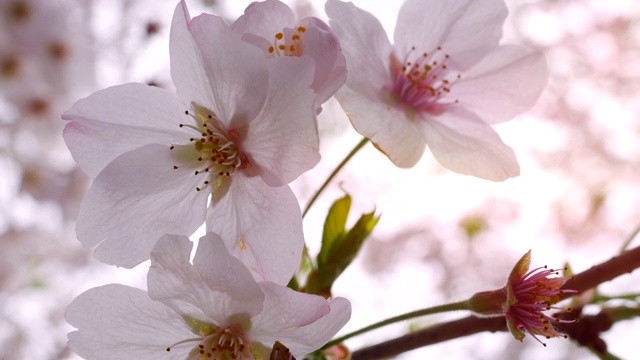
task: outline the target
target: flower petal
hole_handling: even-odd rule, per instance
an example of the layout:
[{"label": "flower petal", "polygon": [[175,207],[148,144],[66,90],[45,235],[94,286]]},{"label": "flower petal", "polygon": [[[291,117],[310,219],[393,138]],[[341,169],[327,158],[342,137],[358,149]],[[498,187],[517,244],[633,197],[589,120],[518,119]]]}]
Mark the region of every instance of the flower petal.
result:
[{"label": "flower petal", "polygon": [[339,88],[343,86],[347,78],[346,65],[346,60],[341,50],[339,39],[323,21],[314,17],[308,17],[299,21],[298,26],[302,26],[306,28],[304,39],[304,55],[312,58],[315,62],[315,71],[314,80],[311,86],[318,94],[318,106],[327,101]]},{"label": "flower petal", "polygon": [[207,218],[207,230],[219,234],[226,244],[231,254],[237,257],[250,269],[257,280],[267,280],[283,285],[287,284],[300,264],[304,240],[301,213],[297,200],[289,187],[269,187],[259,176],[247,177],[242,173],[237,173],[231,178],[231,182],[224,193],[221,188],[214,192]]},{"label": "flower petal", "polygon": [[346,298],[335,298],[329,301],[330,311],[328,314],[317,320],[294,331],[286,331],[282,333],[282,342],[286,344],[292,353],[301,355],[310,353],[316,350],[325,344],[339,332],[350,319],[351,315],[351,304]]},{"label": "flower petal", "polygon": [[446,1],[434,0],[406,0],[400,9],[394,35],[394,47],[401,58],[410,51],[414,45],[419,52],[431,52],[440,46],[447,53],[452,55],[451,61],[457,63],[464,69],[479,59],[489,50],[497,46],[502,35],[502,27],[508,13],[504,0],[489,0],[485,1],[467,0]]},{"label": "flower petal", "polygon": [[64,131],[64,139],[74,158],[83,169],[93,178],[111,161],[121,154],[148,144],[158,143],[168,146],[187,138],[178,126],[180,119],[184,117],[185,105],[173,94],[163,89],[142,84],[131,83],[112,87],[97,92],[77,102],[61,116],[65,120],[70,120]]},{"label": "flower petal", "polygon": [[535,103],[547,83],[546,59],[543,53],[532,51],[513,45],[506,45],[498,48],[490,53],[468,71],[464,73],[460,81],[456,82],[452,90],[452,95],[459,100],[459,105],[466,107],[478,115],[486,122],[492,124],[508,120],[519,114],[529,110]]},{"label": "flower petal", "polygon": [[263,106],[268,88],[267,60],[261,50],[241,40],[239,35],[233,32],[221,17],[208,14],[202,14],[191,21],[189,29],[199,48],[205,63],[205,71],[210,83],[214,99],[213,103],[199,104],[213,110],[228,129],[234,129],[241,128],[254,119]]},{"label": "flower petal", "polygon": [[172,21],[170,33],[170,58],[171,76],[179,96],[186,105],[195,102],[203,106],[210,106],[215,102],[211,84],[205,70],[205,62],[201,53],[188,27],[191,20],[184,0],[182,0],[176,7]]},{"label": "flower petal", "polygon": [[294,180],[304,172],[314,167],[320,160],[317,129],[314,108],[315,95],[310,88],[313,74],[313,65],[310,59],[292,58],[282,57],[269,62],[269,91],[263,109],[255,120],[251,122],[245,137],[242,141],[244,151],[249,154],[251,162],[259,168],[259,172],[266,183],[272,186],[280,186],[285,185]]},{"label": "flower petal", "polygon": [[269,0],[260,2],[253,2],[245,9],[244,14],[237,19],[231,26],[231,30],[241,36],[246,33],[258,35],[266,39],[273,39],[276,34],[282,31],[283,28],[295,26],[296,20],[292,10],[285,4],[277,0]]},{"label": "flower petal", "polygon": [[151,300],[145,291],[118,284],[112,284],[91,289],[78,296],[67,308],[65,319],[73,326],[80,330],[69,333],[69,345],[75,353],[86,359],[95,360],[144,359],[185,359],[186,352],[174,351],[167,353],[166,348],[179,340],[195,337],[181,316],[177,314],[162,303]]},{"label": "flower petal", "polygon": [[377,149],[384,153],[397,167],[406,168],[414,166],[424,153],[426,143],[416,125],[418,118],[408,119],[406,111],[379,101],[373,100],[355,93],[350,88],[343,88],[335,94],[357,132],[370,139]]},{"label": "flower petal", "polygon": [[262,281],[260,285],[265,294],[264,311],[259,315],[252,319],[252,328],[250,334],[252,340],[261,342],[265,344],[271,344],[278,340],[289,348],[293,355],[297,357],[307,354],[321,347],[344,326],[349,319],[351,310],[350,304],[346,299],[340,298],[334,299],[330,302],[320,296],[297,292],[285,287]]},{"label": "flower petal", "polygon": [[193,265],[189,262],[192,244],[186,236],[167,235],[160,239],[151,254],[151,265],[148,277],[149,297],[162,302],[180,314],[199,320],[210,319],[214,321],[215,325],[224,326],[230,316],[241,314],[252,316],[262,310],[264,295],[248,270],[239,260],[230,255],[221,239],[215,234],[209,233],[200,239]]},{"label": "flower petal", "polygon": [[500,137],[491,127],[480,120],[476,115],[458,107],[453,107],[440,115],[421,122],[423,128],[422,132],[435,158],[445,167],[453,171],[463,174],[470,175],[494,181],[502,181],[519,175],[519,166],[515,154],[512,149],[503,143]]},{"label": "flower petal", "polygon": [[149,145],[126,153],[110,163],[95,179],[83,202],[77,220],[76,231],[78,239],[86,246],[98,246],[95,255],[101,262],[130,268],[149,258],[149,253],[158,239],[166,233],[190,235],[201,225],[205,218],[206,206],[208,195],[204,192],[198,192],[194,189],[201,184],[201,179],[193,175],[193,170],[186,165],[174,170],[174,165],[180,162],[173,158],[177,153],[162,145]]},{"label": "flower petal", "polygon": [[391,82],[390,67],[390,57],[392,53],[392,47],[386,34],[378,19],[371,14],[358,8],[351,3],[347,3],[336,0],[328,0],[325,6],[326,12],[330,19],[330,26],[340,40],[343,53],[346,59],[348,75],[346,85],[358,93],[365,94],[371,98],[377,97],[381,89]]}]

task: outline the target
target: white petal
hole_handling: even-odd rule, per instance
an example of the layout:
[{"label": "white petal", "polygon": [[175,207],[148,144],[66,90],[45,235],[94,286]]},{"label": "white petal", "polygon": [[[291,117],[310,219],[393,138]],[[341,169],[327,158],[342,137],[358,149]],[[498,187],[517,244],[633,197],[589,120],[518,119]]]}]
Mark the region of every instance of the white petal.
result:
[{"label": "white petal", "polygon": [[187,348],[176,348],[169,352],[165,351],[167,347],[179,341],[195,337],[181,316],[163,304],[150,299],[147,293],[141,290],[117,284],[111,284],[89,290],[77,297],[68,307],[65,317],[68,322],[80,330],[69,333],[69,345],[74,352],[86,359],[93,360],[148,359],[185,359]]},{"label": "white petal", "polygon": [[76,230],[78,239],[86,246],[94,246],[99,244],[95,255],[101,262],[130,268],[149,258],[149,253],[158,239],[166,233],[190,235],[201,225],[205,218],[207,198],[206,191],[197,192],[195,188],[202,185],[202,178],[193,175],[193,169],[183,166],[176,170],[172,167],[181,162],[173,157],[178,153],[162,145],[149,145],[126,153],[110,163],[95,179],[83,202],[78,216]]},{"label": "white petal", "polygon": [[252,328],[250,332],[251,340],[261,342],[266,345],[270,345],[276,341],[280,341],[292,351],[293,355],[297,357],[311,352],[321,347],[344,326],[350,317],[350,303],[344,298],[335,299],[330,302],[320,296],[297,292],[285,287],[262,281],[260,285],[265,295],[264,311],[252,319]]},{"label": "white petal", "polygon": [[231,179],[231,183],[225,193],[214,192],[207,218],[207,230],[219,234],[226,244],[231,254],[239,258],[252,272],[257,280],[267,280],[283,285],[287,284],[300,264],[304,239],[301,214],[297,200],[289,187],[269,187],[259,176],[247,177],[238,172]]},{"label": "white petal", "polygon": [[472,113],[459,108],[453,108],[436,117],[423,120],[423,134],[431,151],[436,159],[445,167],[453,171],[463,174],[470,175],[493,181],[503,181],[511,177],[518,176],[520,170],[515,154],[511,148],[504,144],[498,134],[489,126]]},{"label": "white petal", "polygon": [[339,88],[343,86],[347,78],[346,59],[342,52],[339,39],[323,21],[314,17],[309,17],[300,21],[297,25],[306,27],[304,39],[304,55],[313,58],[315,62],[315,73],[313,83],[311,87],[318,93],[318,104],[320,105],[328,100]]},{"label": "white petal", "polygon": [[519,114],[529,110],[535,103],[547,83],[547,73],[545,57],[543,53],[530,51],[518,46],[512,45],[510,46],[502,46],[487,55],[467,72],[463,73],[460,81],[453,85],[451,95],[459,100],[459,105],[466,107],[477,114],[485,121],[489,123],[497,123],[508,120]]},{"label": "white petal", "polygon": [[394,42],[397,54],[401,59],[414,45],[418,52],[432,52],[440,45],[445,53],[453,55],[451,61],[457,63],[464,68],[476,61],[489,50],[497,46],[502,34],[502,27],[508,12],[503,0],[450,0],[446,1],[436,0],[406,0],[400,10],[394,36]]},{"label": "white petal", "polygon": [[189,104],[195,102],[202,106],[211,107],[214,103],[214,98],[211,85],[207,76],[205,69],[205,62],[199,49],[189,29],[190,16],[184,0],[182,0],[176,7],[171,25],[170,36],[170,54],[171,76],[178,94],[185,104]]},{"label": "white petal", "polygon": [[61,116],[64,120],[70,120],[64,131],[64,139],[74,158],[83,169],[93,178],[111,161],[125,152],[153,143],[169,145],[188,139],[188,135],[184,135],[178,125],[184,116],[185,106],[175,95],[163,89],[142,84],[131,83],[112,87],[99,91],[77,102]]},{"label": "white petal", "polygon": [[369,13],[358,8],[353,4],[335,0],[328,0],[325,6],[326,12],[330,19],[330,26],[340,40],[342,48],[347,64],[347,80],[346,85],[358,93],[365,94],[371,98],[377,97],[380,91],[391,82],[390,67],[390,57],[392,53],[392,48],[388,38],[379,20]]},{"label": "white petal", "polygon": [[252,316],[262,310],[264,295],[248,270],[239,260],[230,255],[223,242],[217,235],[209,233],[200,239],[193,266],[189,261],[192,244],[186,236],[167,235],[160,239],[151,254],[151,265],[148,278],[149,295],[152,299],[161,301],[179,313],[200,321],[211,320],[217,325],[225,325],[229,317],[239,314]]},{"label": "white petal", "polygon": [[286,27],[294,27],[296,22],[295,17],[291,9],[285,4],[277,0],[268,0],[260,2],[253,2],[245,9],[244,14],[237,19],[231,26],[231,29],[239,35],[247,33],[258,35],[268,40],[275,40],[275,35],[280,32]]},{"label": "white petal", "polygon": [[339,332],[350,319],[351,315],[351,304],[346,298],[335,298],[329,301],[330,311],[328,314],[317,320],[294,331],[290,330],[282,333],[283,336],[281,342],[287,346],[294,355],[301,356],[313,352],[325,344]]},{"label": "white petal", "polygon": [[249,156],[251,161],[258,169],[265,182],[272,186],[282,186],[294,180],[304,172],[312,168],[319,162],[320,158],[314,106],[315,94],[310,88],[313,75],[313,65],[310,59],[282,57],[269,62],[269,91],[264,107],[256,119],[250,123],[246,136],[242,141],[244,150]]},{"label": "white petal", "polygon": [[424,153],[426,144],[415,121],[421,121],[417,117],[409,118],[406,111],[384,103],[379,100],[373,100],[355,93],[348,88],[342,88],[335,96],[342,106],[354,127],[359,133],[370,139],[377,149],[384,153],[397,167],[406,168],[414,166]]},{"label": "white petal", "polygon": [[268,91],[267,60],[261,50],[241,40],[240,36],[232,31],[222,18],[208,14],[203,14],[193,19],[188,27],[199,48],[205,63],[205,71],[211,85],[215,103],[202,105],[209,107],[213,110],[228,129],[236,129],[246,125],[249,121],[253,120],[262,107]]}]

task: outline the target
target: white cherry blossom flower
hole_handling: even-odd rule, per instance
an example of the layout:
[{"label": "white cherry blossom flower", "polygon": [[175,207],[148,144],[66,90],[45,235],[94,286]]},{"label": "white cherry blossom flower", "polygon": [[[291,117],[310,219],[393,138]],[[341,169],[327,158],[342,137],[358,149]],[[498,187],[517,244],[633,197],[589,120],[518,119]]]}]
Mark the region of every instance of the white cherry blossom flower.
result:
[{"label": "white cherry blossom flower", "polygon": [[427,144],[437,161],[450,170],[495,181],[500,181],[519,175],[519,167],[514,151],[504,143],[490,125],[508,120],[533,106],[546,83],[546,61],[544,55],[515,45],[499,45],[507,10],[503,0],[476,1],[472,0],[441,1],[437,0],[407,0],[400,9],[392,45],[380,23],[375,17],[350,3],[328,0],[326,7],[331,27],[340,39],[347,62],[348,78],[345,86],[336,95],[357,131],[369,139],[400,168],[413,167],[421,157]]},{"label": "white cherry blossom flower", "polygon": [[303,244],[302,222],[298,202],[287,184],[319,162],[318,139],[315,127],[314,92],[310,88],[313,78],[313,66],[310,61],[287,59],[277,62],[268,62],[259,49],[241,40],[220,17],[205,14],[191,20],[182,1],[176,8],[171,29],[170,49],[172,78],[177,89],[177,96],[166,90],[141,84],[126,84],[105,89],[79,101],[62,116],[69,121],[64,132],[64,138],[75,160],[94,180],[79,213],[76,230],[78,239],[87,246],[97,246],[96,257],[106,263],[127,267],[132,267],[147,259],[156,241],[165,233],[191,235],[206,219],[207,229],[222,235],[232,253],[248,265],[257,278],[286,284],[299,265]]},{"label": "white cherry blossom flower", "polygon": [[308,57],[313,59],[315,72],[312,87],[318,94],[318,113],[321,109],[320,105],[329,99],[344,83],[346,79],[346,61],[340,47],[339,40],[326,23],[315,17],[305,17],[297,22],[293,12],[287,5],[278,0],[266,0],[250,4],[245,11],[231,26],[232,30],[241,35],[243,40],[258,46],[268,58],[293,57]]},{"label": "white cherry blossom flower", "polygon": [[200,241],[192,265],[189,261],[192,244],[185,236],[167,235],[159,240],[151,255],[151,266],[148,277],[148,292],[123,285],[115,284],[94,288],[80,295],[67,309],[66,320],[79,330],[69,334],[69,345],[74,352],[86,359],[106,360],[111,359],[267,359],[275,341],[279,341],[289,348],[294,356],[302,356],[321,347],[349,320],[351,310],[349,302],[343,298],[328,300],[316,295],[300,293],[286,287],[265,281],[256,282],[244,264],[229,253],[218,235],[208,233]]}]

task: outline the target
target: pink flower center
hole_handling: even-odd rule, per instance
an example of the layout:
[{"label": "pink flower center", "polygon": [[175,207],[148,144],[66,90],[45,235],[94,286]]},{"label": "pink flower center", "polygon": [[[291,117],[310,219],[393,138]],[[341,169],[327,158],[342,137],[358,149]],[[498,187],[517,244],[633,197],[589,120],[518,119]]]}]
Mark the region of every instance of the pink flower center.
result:
[{"label": "pink flower center", "polygon": [[437,47],[436,52],[417,54],[414,46],[401,62],[392,54],[392,71],[393,81],[390,90],[394,102],[399,103],[418,112],[437,112],[447,105],[458,103],[458,100],[450,97],[452,86],[461,78],[461,74],[452,74],[447,65],[450,55],[442,53],[442,47]]},{"label": "pink flower center", "polygon": [[306,27],[300,26],[295,29],[286,28],[281,32],[275,34],[273,43],[268,49],[270,57],[281,56],[296,56],[298,57],[303,55],[304,48],[303,35],[306,31]]},{"label": "pink flower center", "polygon": [[200,338],[187,339],[167,347],[166,351],[169,352],[177,346],[188,343],[198,342],[198,345],[189,352],[187,359],[192,360],[255,360],[251,350],[251,343],[246,337],[242,327],[238,325],[232,325],[222,328],[216,326],[200,324]]},{"label": "pink flower center", "polygon": [[[527,331],[539,342],[546,346],[536,335],[541,335],[547,338],[563,336],[551,322],[557,322],[570,323],[576,320],[565,320],[547,315],[542,312],[555,309],[571,312],[571,308],[564,309],[554,306],[560,299],[559,295],[565,293],[579,293],[575,290],[560,289],[569,278],[558,276],[563,269],[549,269],[545,266],[530,271],[522,277],[511,284],[513,301],[508,307],[505,314],[508,320],[520,331]],[[558,277],[551,278],[552,274]]]},{"label": "pink flower center", "polygon": [[[194,130],[195,136],[188,139],[194,145],[190,150],[195,149],[195,154],[187,157],[192,161],[186,161],[180,166],[174,164],[174,169],[178,169],[182,166],[189,166],[195,168],[194,176],[203,176],[202,186],[196,187],[196,191],[201,191],[208,187],[213,186],[212,192],[216,190],[226,178],[230,177],[238,170],[250,166],[248,159],[241,151],[238,145],[239,141],[239,135],[237,130],[226,130],[214,112],[194,104],[195,112],[185,111],[185,114],[194,120],[195,125],[182,123],[178,126]],[[169,149],[173,150],[177,147],[172,145]],[[191,150],[189,154],[194,154]]]}]

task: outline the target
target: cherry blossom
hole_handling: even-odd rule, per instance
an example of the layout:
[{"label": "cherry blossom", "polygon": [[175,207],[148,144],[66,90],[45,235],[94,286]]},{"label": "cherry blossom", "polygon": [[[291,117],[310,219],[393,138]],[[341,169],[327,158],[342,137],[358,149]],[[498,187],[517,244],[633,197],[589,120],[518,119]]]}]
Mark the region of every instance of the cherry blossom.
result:
[{"label": "cherry blossom", "polygon": [[178,95],[160,88],[133,83],[107,88],[79,101],[62,116],[69,121],[64,132],[64,138],[75,160],[94,180],[84,200],[77,221],[77,237],[85,246],[97,246],[96,257],[104,262],[130,268],[147,259],[154,244],[165,233],[191,235],[206,219],[207,229],[221,235],[233,255],[242,259],[258,278],[286,284],[299,265],[304,240],[299,204],[287,184],[319,162],[317,133],[315,128],[314,93],[310,86],[313,79],[313,63],[297,59],[283,59],[277,62],[269,62],[258,48],[241,40],[220,17],[204,14],[191,20],[183,1],[175,9],[170,36],[171,75]]},{"label": "cherry blossom", "polygon": [[508,11],[502,0],[481,1],[463,0],[454,1],[424,0],[406,0],[398,16],[393,46],[380,23],[375,17],[350,3],[330,0],[325,4],[331,27],[340,39],[347,62],[348,77],[345,86],[336,95],[356,130],[369,139],[400,168],[413,167],[421,157],[427,144],[437,160],[445,167],[456,172],[498,181],[519,175],[519,167],[515,154],[489,125],[508,120],[532,107],[546,83],[546,62],[543,54],[513,45],[498,45],[502,34],[501,28]]},{"label": "cherry blossom", "polygon": [[79,330],[69,334],[69,345],[74,352],[87,359],[267,359],[274,343],[279,341],[289,348],[294,356],[302,356],[321,347],[349,320],[351,310],[349,302],[342,298],[327,300],[320,296],[296,292],[289,288],[265,281],[256,282],[244,264],[229,253],[219,236],[208,232],[200,241],[192,265],[189,260],[193,244],[185,236],[167,235],[160,239],[151,254],[151,266],[148,276],[148,292],[123,285],[115,284],[94,288],[80,295],[67,309],[66,320]]},{"label": "cherry blossom", "polygon": [[516,340],[523,341],[526,331],[539,342],[546,346],[537,336],[541,335],[548,339],[554,337],[566,337],[551,322],[559,322],[570,323],[576,320],[566,320],[549,316],[543,312],[553,309],[571,311],[571,308],[564,309],[553,305],[561,300],[559,295],[566,293],[578,293],[578,291],[570,289],[561,289],[570,278],[565,276],[558,276],[563,269],[550,269],[546,266],[529,270],[531,259],[531,251],[528,251],[516,264],[510,274],[505,288],[494,291],[482,292],[474,295],[469,301],[470,309],[481,315],[505,315],[509,330]]},{"label": "cherry blossom", "polygon": [[278,0],[267,0],[250,4],[245,11],[231,26],[232,30],[241,35],[243,40],[253,44],[260,48],[268,58],[293,57],[308,57],[313,59],[315,72],[312,87],[318,94],[318,110],[321,110],[320,105],[329,99],[344,83],[346,79],[346,60],[342,53],[338,39],[326,23],[315,17],[306,17],[296,22],[294,12],[286,5]]}]

